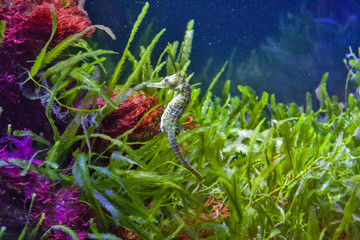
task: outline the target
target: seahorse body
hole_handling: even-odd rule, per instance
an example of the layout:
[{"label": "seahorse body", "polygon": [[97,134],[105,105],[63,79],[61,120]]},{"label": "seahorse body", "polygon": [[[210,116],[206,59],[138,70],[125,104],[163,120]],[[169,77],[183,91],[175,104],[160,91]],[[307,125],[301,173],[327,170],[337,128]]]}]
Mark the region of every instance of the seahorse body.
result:
[{"label": "seahorse body", "polygon": [[179,148],[176,138],[180,131],[179,120],[188,105],[191,98],[191,89],[189,83],[178,73],[170,76],[165,77],[161,82],[151,83],[146,86],[151,87],[164,88],[174,90],[180,92],[177,96],[173,98],[167,106],[161,118],[160,128],[162,132],[167,133],[169,142],[172,149],[176,157],[183,166],[201,181],[202,178],[199,172],[189,164],[182,154]]}]

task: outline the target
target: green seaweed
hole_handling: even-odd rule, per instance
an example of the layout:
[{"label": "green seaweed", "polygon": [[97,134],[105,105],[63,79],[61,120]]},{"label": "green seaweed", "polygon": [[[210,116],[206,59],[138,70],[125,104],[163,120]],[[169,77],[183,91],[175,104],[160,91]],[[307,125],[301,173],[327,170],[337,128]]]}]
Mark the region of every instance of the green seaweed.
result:
[{"label": "green seaweed", "polygon": [[[187,28],[184,39],[180,61],[179,69],[181,69],[181,70],[187,65],[190,58],[191,49],[192,45],[193,36],[194,32],[193,28],[194,26],[194,20],[190,20],[188,23]],[[186,70],[186,69],[187,68],[183,69]]]},{"label": "green seaweed", "polygon": [[41,237],[41,239],[46,239],[45,237],[53,230],[58,230],[65,233],[69,236],[74,240],[79,240],[79,238],[77,234],[69,227],[64,225],[54,225],[45,232]]},{"label": "green seaweed", "polygon": [[204,101],[207,96],[210,92],[211,90],[219,79],[222,73],[224,72],[228,62],[225,62],[225,63],[221,69],[213,79],[209,86],[204,95],[204,97],[202,101]]},{"label": "green seaweed", "polygon": [[56,15],[54,10],[51,11],[52,19],[52,31],[51,35],[49,39],[43,48],[40,53],[37,57],[30,71],[30,77],[34,77],[38,72],[43,64],[43,63],[47,49],[53,38],[55,34],[57,28],[57,24]]},{"label": "green seaweed", "polygon": [[41,64],[42,68],[53,61],[66,49],[73,44],[79,41],[81,41],[81,37],[82,37],[94,28],[97,28],[103,30],[109,34],[114,40],[116,38],[110,29],[102,25],[94,25],[89,27],[78,33],[71,35],[59,43],[53,48],[48,52],[45,55]]},{"label": "green seaweed", "polygon": [[155,36],[151,43],[146,49],[143,54],[140,61],[137,64],[134,70],[127,80],[123,86],[120,90],[118,96],[120,96],[126,92],[133,83],[138,84],[141,82],[136,82],[135,79],[139,79],[140,71],[144,70],[142,69],[145,63],[150,61],[150,59],[151,53],[155,45],[163,33],[164,33],[165,29],[163,29]]},{"label": "green seaweed", "polygon": [[127,56],[131,42],[132,42],[137,31],[143,19],[144,18],[149,7],[149,3],[145,3],[145,4],[135,23],[133,27],[129,38],[123,54],[115,69],[113,74],[110,79],[108,85],[108,94],[112,93],[114,91],[115,87],[116,84],[120,77],[121,72]]},{"label": "green seaweed", "polygon": [[1,20],[0,23],[0,48],[1,46],[2,45],[5,34],[6,25],[6,21],[5,20]]},{"label": "green seaweed", "polygon": [[91,57],[106,54],[116,54],[116,52],[105,50],[96,50],[98,51],[87,52],[76,55],[64,60],[57,63],[53,66],[49,68],[45,71],[40,79],[41,80],[70,67],[73,66],[78,63],[89,57]]},{"label": "green seaweed", "polygon": [[[165,46],[158,57],[151,52],[161,36],[165,35],[163,29],[155,36],[147,47],[140,46],[140,56],[130,53],[130,45],[148,8],[146,3],[132,31],[124,52],[112,76],[101,83],[94,76],[95,68],[101,68],[105,74],[105,54],[114,52],[102,50],[93,50],[80,38],[89,30],[70,37],[48,52],[46,48],[37,59],[28,78],[45,94],[32,97],[46,99],[45,113],[52,128],[54,137],[50,139],[27,131],[13,131],[14,136],[30,136],[40,149],[32,159],[40,157],[45,163],[32,167],[26,160],[12,159],[8,162],[0,161],[1,166],[9,164],[24,168],[24,173],[32,171],[66,186],[76,184],[83,193],[82,200],[92,208],[97,218],[89,222],[92,239],[120,239],[109,231],[113,229],[125,229],[135,234],[141,239],[169,239],[184,236],[195,239],[321,239],[356,238],[360,233],[358,220],[359,206],[360,169],[358,165],[360,157],[360,100],[355,93],[347,93],[345,105],[336,96],[330,96],[326,88],[327,74],[320,80],[318,91],[320,106],[316,109],[311,94],[307,93],[305,111],[294,103],[286,104],[277,102],[274,94],[264,92],[259,97],[249,86],[237,86],[238,94],[230,94],[231,81],[227,80],[219,97],[213,93],[214,85],[218,86],[227,62],[215,76],[201,99],[200,89],[193,85],[190,103],[179,123],[188,127],[178,135],[178,141],[187,160],[202,173],[204,180],[200,185],[186,170],[180,167],[167,143],[165,135],[161,133],[144,142],[129,142],[128,137],[156,107],[167,104],[174,96],[173,92],[148,90],[142,87],[155,78],[176,72],[183,72],[187,81],[204,78],[195,74],[187,74],[193,31],[193,21],[189,21],[183,43],[174,42]],[[141,118],[135,127],[114,138],[100,132],[101,121],[130,96],[141,88],[161,101]],[[348,79],[357,77],[360,73],[359,57],[351,51],[351,58],[344,61],[349,71]],[[125,60],[129,60],[131,73],[123,85],[117,85]],[[64,130],[57,126],[55,118],[58,111],[66,113],[70,120]],[[95,102],[100,97],[109,104],[101,108],[93,107],[82,107],[88,102]],[[75,232],[68,226],[52,226],[76,239]],[[76,159],[69,176],[63,171],[72,157]],[[64,50],[70,47],[84,51],[74,55],[65,55]],[[96,145],[100,140],[107,143],[105,149],[98,151]],[[26,225],[21,236],[25,237],[32,230]],[[109,96],[119,89],[115,99]],[[43,219],[31,229],[38,229]],[[84,101],[75,108],[75,101]],[[0,234],[6,235],[7,231],[1,229]],[[360,81],[354,81],[358,88]],[[209,203],[217,202],[216,206]]]},{"label": "green seaweed", "polygon": [[88,167],[86,163],[86,159],[85,154],[80,153],[77,157],[72,170],[76,183],[81,187],[85,194],[88,200],[92,206],[98,217],[98,220],[105,230],[107,228],[106,221],[103,211],[100,206],[98,201],[96,200],[94,188],[91,186],[92,182],[89,173]]}]

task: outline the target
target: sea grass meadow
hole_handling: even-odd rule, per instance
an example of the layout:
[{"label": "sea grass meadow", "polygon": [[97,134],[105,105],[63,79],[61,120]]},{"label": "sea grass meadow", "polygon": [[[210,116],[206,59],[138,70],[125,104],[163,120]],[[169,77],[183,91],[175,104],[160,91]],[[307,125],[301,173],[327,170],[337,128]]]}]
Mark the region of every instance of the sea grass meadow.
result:
[{"label": "sea grass meadow", "polygon": [[[196,34],[195,21],[190,19],[184,29],[184,38],[159,46],[159,39],[167,40],[165,28],[151,36],[148,44],[138,46],[137,42],[146,32],[139,31],[152,4],[142,3],[142,10],[137,14],[128,39],[122,39],[125,47],[119,52],[103,49],[101,43],[89,38],[93,33],[109,39],[117,37],[108,26],[92,24],[82,9],[83,1],[40,0],[0,0],[0,55],[0,239],[193,239],[360,239],[360,102],[357,89],[360,85],[360,49],[353,47],[342,53],[345,73],[341,87],[342,97],[332,96],[327,90],[328,73],[324,71],[313,90],[303,95],[303,104],[277,102],[276,95],[269,91],[256,92],[249,86],[227,78],[226,73],[233,63],[231,57],[207,80],[209,84],[202,84],[196,81],[198,73],[191,71],[193,39]],[[182,154],[204,179],[200,181],[179,163],[170,147],[166,134],[160,132],[160,118],[167,105],[176,94],[172,91],[145,87],[152,82],[156,82],[178,72],[191,84],[191,100],[180,120],[181,131],[177,138]],[[204,70],[202,78],[211,75]],[[244,72],[251,64],[241,67]]]}]

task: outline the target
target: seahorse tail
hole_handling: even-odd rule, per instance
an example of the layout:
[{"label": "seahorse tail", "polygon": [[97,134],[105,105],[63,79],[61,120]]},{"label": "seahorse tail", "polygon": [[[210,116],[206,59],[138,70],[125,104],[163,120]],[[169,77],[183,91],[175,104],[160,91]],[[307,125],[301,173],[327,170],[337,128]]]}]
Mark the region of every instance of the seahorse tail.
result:
[{"label": "seahorse tail", "polygon": [[174,134],[168,134],[168,137],[170,145],[176,157],[181,164],[190,172],[200,181],[202,181],[202,178],[199,172],[192,166],[190,164],[185,158],[182,154],[180,150]]}]

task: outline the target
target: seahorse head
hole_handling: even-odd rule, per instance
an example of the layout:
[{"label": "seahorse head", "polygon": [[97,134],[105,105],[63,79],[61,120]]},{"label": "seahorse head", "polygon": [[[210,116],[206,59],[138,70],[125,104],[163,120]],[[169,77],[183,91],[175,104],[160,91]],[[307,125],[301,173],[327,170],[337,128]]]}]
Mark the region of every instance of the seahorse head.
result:
[{"label": "seahorse head", "polygon": [[152,87],[161,88],[172,89],[170,90],[180,91],[181,87],[181,86],[185,80],[180,74],[181,73],[177,73],[170,76],[166,76],[162,81],[158,82],[151,83],[147,84],[147,87]]}]

